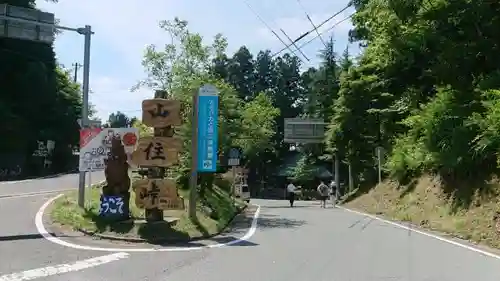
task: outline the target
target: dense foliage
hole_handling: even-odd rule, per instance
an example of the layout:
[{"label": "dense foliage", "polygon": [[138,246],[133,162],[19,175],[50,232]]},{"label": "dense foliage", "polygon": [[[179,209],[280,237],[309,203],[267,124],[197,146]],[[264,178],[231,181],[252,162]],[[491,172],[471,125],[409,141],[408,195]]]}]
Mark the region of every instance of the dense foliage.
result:
[{"label": "dense foliage", "polygon": [[[427,1],[379,0],[357,0],[352,3],[356,9],[353,19],[354,29],[350,32],[351,40],[363,46],[363,53],[353,62],[347,49],[342,55],[335,54],[333,38],[319,54],[322,60],[317,68],[302,69],[298,58],[288,54],[271,57],[271,51],[263,50],[254,55],[243,45],[232,55],[227,53],[228,40],[219,34],[208,45],[199,34],[189,30],[187,22],[177,19],[161,22],[160,26],[172,39],[172,43],[160,48],[152,45],[145,49],[143,64],[148,76],[136,86],[157,90],[167,90],[169,97],[182,100],[186,105],[184,112],[185,126],[178,132],[186,140],[179,173],[185,176],[189,162],[190,111],[191,95],[203,83],[214,83],[220,90],[220,144],[219,151],[221,162],[230,147],[239,146],[243,149],[245,165],[251,169],[251,180],[265,180],[293,154],[301,154],[294,170],[297,178],[312,178],[313,165],[331,166],[332,153],[337,153],[345,164],[350,164],[355,184],[376,182],[376,147],[383,147],[385,152],[385,174],[400,181],[426,173],[435,173],[449,179],[478,177],[496,172],[500,158],[500,112],[500,70],[498,64],[500,56],[500,34],[494,30],[500,23],[500,2],[481,0],[431,0]],[[24,41],[1,39],[0,78],[4,89],[0,98],[1,130],[10,136],[1,140],[1,150],[28,153],[39,139],[53,139],[64,144],[75,144],[78,138],[75,120],[80,112],[79,88],[70,81],[68,73],[56,66],[52,47]],[[283,141],[284,119],[297,116],[321,118],[330,123],[324,144],[298,146],[293,152]],[[139,122],[118,112],[111,116],[108,125],[137,127],[145,134],[152,133]],[[345,165],[341,167],[342,178],[347,178]],[[33,5],[29,0],[23,6]]]},{"label": "dense foliage", "polygon": [[327,138],[328,148],[337,150],[352,163],[358,180],[369,180],[373,172],[375,148],[380,145],[388,151],[386,173],[398,180],[405,180],[423,173],[436,173],[447,179],[469,179],[491,174],[496,171],[499,157],[498,134],[498,106],[499,67],[498,63],[500,35],[494,30],[500,21],[500,3],[494,1],[448,0],[425,1],[381,0],[354,0],[357,11],[353,17],[354,29],[351,33],[352,39],[367,47],[357,63],[341,73],[339,93]]},{"label": "dense foliage", "polygon": [[[283,118],[300,116],[322,118],[330,122],[324,145],[305,145],[298,148],[302,156],[294,173],[306,178],[311,165],[326,163],[334,152],[340,156],[343,162],[351,165],[354,183],[373,183],[376,178],[376,147],[382,147],[386,153],[385,174],[400,181],[425,173],[437,173],[448,179],[477,177],[495,172],[499,161],[498,92],[500,73],[498,65],[500,35],[494,31],[500,20],[500,3],[482,0],[476,1],[467,0],[447,1],[360,0],[352,2],[357,10],[353,16],[354,29],[350,32],[351,40],[365,47],[362,54],[354,63],[347,50],[339,57],[333,50],[333,40],[329,41],[320,54],[322,61],[319,67],[301,71],[299,58],[289,55],[271,57],[269,51],[261,51],[254,57],[244,45],[232,57],[225,52],[226,40],[219,34],[211,47],[203,45],[200,35],[187,32],[187,39],[180,39],[187,48],[177,56],[170,53],[176,47],[170,46],[160,52],[151,46],[146,54],[146,67],[158,82],[149,85],[166,87],[174,94],[186,85],[177,81],[217,81],[234,96],[222,104],[231,109],[222,115],[223,136],[230,136],[222,142],[221,152],[234,143],[242,146],[252,168],[261,169],[260,174],[266,174],[265,168],[280,166],[291,152],[288,145],[283,143]],[[345,179],[347,169],[342,167],[342,175]],[[164,23],[163,27],[168,29],[171,23]],[[259,161],[251,162],[252,157],[258,157]],[[188,23],[176,20],[185,27]],[[260,137],[252,140],[249,135]],[[171,59],[169,63],[159,62]],[[182,69],[185,76],[179,74]]]},{"label": "dense foliage", "polygon": [[[55,140],[56,144],[52,170],[57,171],[67,170],[71,164],[72,149],[78,142],[79,135],[77,119],[80,115],[81,109],[81,101],[79,93],[79,86],[72,82],[68,72],[57,65],[52,46],[42,43],[6,38],[0,38],[0,83],[2,87],[0,98],[0,129],[3,136],[0,140],[0,169],[11,169],[17,165],[22,168],[23,174],[39,173],[43,164],[43,159],[31,156],[38,146],[37,141]],[[34,1],[30,0],[0,1],[0,2],[23,7],[34,7]]]}]

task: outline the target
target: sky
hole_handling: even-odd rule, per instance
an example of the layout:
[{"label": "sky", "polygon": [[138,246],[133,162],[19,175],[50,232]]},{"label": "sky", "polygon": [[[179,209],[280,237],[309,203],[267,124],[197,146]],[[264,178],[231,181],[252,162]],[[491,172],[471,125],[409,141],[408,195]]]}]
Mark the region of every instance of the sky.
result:
[{"label": "sky", "polygon": [[[213,37],[218,33],[222,33],[228,40],[228,52],[231,56],[240,46],[245,45],[254,54],[263,49],[268,49],[274,52],[281,50],[284,46],[266,26],[266,24],[273,30],[287,43],[287,38],[281,33],[280,27],[293,39],[313,28],[306,16],[306,11],[316,26],[346,6],[349,0],[241,0],[189,0],[185,1],[163,0],[59,0],[58,4],[39,0],[36,8],[53,13],[63,26],[76,28],[91,25],[94,32],[91,45],[90,82],[90,101],[97,111],[97,117],[103,121],[107,120],[110,113],[120,111],[130,116],[141,117],[141,100],[153,97],[153,89],[144,89],[134,92],[129,91],[138,81],[146,77],[141,63],[144,47],[150,44],[161,46],[168,42],[168,34],[159,28],[158,23],[162,20],[171,20],[175,17],[188,21],[189,31],[201,34],[207,44],[211,43]],[[73,32],[66,31],[58,35],[54,44],[58,62],[70,69],[74,63],[83,63],[83,36]],[[326,31],[322,36],[326,41],[333,34],[335,41],[335,49],[340,55],[348,44],[348,31],[352,28],[350,20],[342,22],[329,31],[327,30],[351,14],[354,11],[350,8],[319,28],[319,32]],[[302,49],[310,61],[303,58],[304,68],[318,64],[317,53],[324,46],[318,37]],[[317,36],[314,32],[298,43],[302,44]],[[360,50],[354,45],[348,45],[353,55]],[[79,69],[78,80],[82,81],[82,68]]]}]

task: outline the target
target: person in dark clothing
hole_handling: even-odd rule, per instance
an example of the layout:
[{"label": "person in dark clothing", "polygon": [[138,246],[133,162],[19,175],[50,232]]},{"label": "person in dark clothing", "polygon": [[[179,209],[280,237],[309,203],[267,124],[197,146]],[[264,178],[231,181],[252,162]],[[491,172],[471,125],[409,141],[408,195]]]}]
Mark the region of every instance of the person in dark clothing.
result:
[{"label": "person in dark clothing", "polygon": [[328,199],[331,192],[330,188],[322,181],[318,187],[317,190],[320,196],[321,203],[321,207],[324,208],[326,208],[326,202]]},{"label": "person in dark clothing", "polygon": [[297,189],[297,187],[290,181],[288,185],[287,186],[287,190],[288,198],[290,203],[290,207],[294,207],[293,206],[295,199],[295,197]]}]

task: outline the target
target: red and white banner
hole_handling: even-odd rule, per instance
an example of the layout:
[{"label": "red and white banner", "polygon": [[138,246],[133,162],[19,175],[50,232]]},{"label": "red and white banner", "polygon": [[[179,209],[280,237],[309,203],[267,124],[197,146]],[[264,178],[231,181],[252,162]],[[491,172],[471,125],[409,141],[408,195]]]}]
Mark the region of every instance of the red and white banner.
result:
[{"label": "red and white banner", "polygon": [[80,130],[80,138],[79,171],[93,171],[104,170],[105,166],[104,161],[110,153],[111,145],[111,141],[114,137],[118,137],[121,139],[125,149],[125,152],[129,155],[134,151],[138,143],[139,135],[138,129],[134,128],[107,128],[103,129],[97,128],[88,128]]}]

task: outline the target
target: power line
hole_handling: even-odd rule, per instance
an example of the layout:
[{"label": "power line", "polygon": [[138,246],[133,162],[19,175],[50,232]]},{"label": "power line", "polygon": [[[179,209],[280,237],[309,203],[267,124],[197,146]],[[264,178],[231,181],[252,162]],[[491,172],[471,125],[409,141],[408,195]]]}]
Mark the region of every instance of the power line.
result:
[{"label": "power line", "polygon": [[296,49],[298,51],[302,54],[307,61],[311,61],[310,60],[302,51],[293,41],[286,33],[283,29],[280,28],[281,31],[293,45]]},{"label": "power line", "polygon": [[[340,14],[352,6],[352,2],[349,2],[349,4],[339,11],[334,14],[330,17],[323,21],[323,22],[316,26],[316,28],[306,32],[293,41],[293,43],[296,43],[305,37],[330,21],[338,15]],[[286,47],[277,52],[270,57],[273,57],[279,54],[285,50],[289,48],[294,44],[286,45],[285,43]],[[354,14],[352,14],[348,17],[350,17]],[[347,20],[345,19],[340,22]],[[314,37],[317,38],[318,36]],[[322,31],[321,35],[323,33]]]},{"label": "power line", "polygon": [[[340,24],[349,19],[355,14],[353,13],[348,16],[340,21],[336,23],[330,27],[309,40],[298,47],[300,49],[301,49],[307,45],[309,44],[320,36],[330,31]],[[272,57],[273,57],[277,55],[283,51],[287,49],[285,48],[282,49],[271,56]]]},{"label": "power line", "polygon": [[318,26],[317,28],[314,23],[310,17],[306,9],[300,0],[297,0],[298,3],[300,7],[301,7],[305,14],[307,18],[313,27],[316,32],[316,33],[319,37],[324,46],[327,47],[327,45],[320,34],[318,30]]},{"label": "power line", "polygon": [[281,41],[282,44],[286,46],[284,49],[288,49],[291,53],[298,57],[294,51],[289,47],[293,45],[294,44],[288,45],[278,36],[278,35],[266,22],[250,5],[247,0],[243,0],[243,1],[249,9],[265,26],[279,41]]}]

